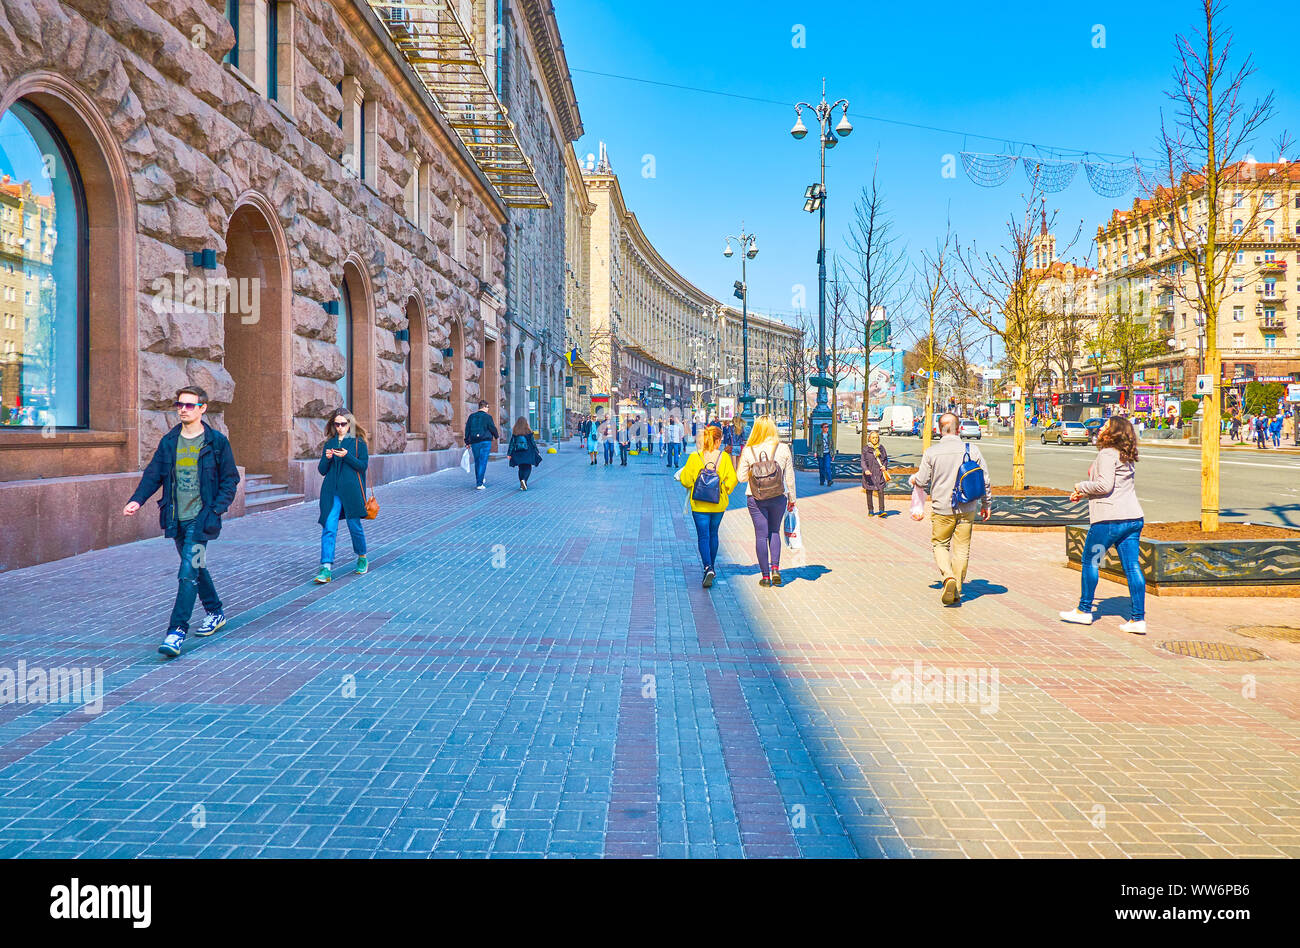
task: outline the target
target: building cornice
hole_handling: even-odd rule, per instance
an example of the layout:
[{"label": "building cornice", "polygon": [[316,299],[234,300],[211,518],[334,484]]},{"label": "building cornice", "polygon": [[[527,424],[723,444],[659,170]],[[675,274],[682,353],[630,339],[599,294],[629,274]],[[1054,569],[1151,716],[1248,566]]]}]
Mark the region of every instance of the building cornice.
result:
[{"label": "building cornice", "polygon": [[550,0],[520,0],[519,5],[523,13],[542,72],[545,78],[562,132],[567,142],[577,141],[584,132],[578,105],[553,6]]}]

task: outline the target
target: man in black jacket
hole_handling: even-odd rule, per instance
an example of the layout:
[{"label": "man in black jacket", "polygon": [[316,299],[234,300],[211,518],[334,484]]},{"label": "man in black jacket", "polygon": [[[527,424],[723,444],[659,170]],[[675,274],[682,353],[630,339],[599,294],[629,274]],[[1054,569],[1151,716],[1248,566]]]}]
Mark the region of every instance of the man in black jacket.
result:
[{"label": "man in black jacket", "polygon": [[473,456],[475,466],[476,490],[485,490],[485,477],[492,441],[499,439],[498,431],[493,420],[487,411],[488,403],[484,400],[478,400],[478,410],[471,414],[467,420],[465,430],[465,442]]},{"label": "man in black jacket", "polygon": [[174,406],[182,422],[163,436],[123,514],[132,517],[161,486],[159,521],[165,535],[173,538],[179,555],[178,590],[167,633],[158,651],[169,657],[179,656],[197,596],[202,600],[207,615],[195,633],[200,636],[211,635],[225,624],[224,611],[206,564],[206,544],[221,532],[221,518],[235,498],[239,476],[228,438],[202,421],[208,397],[205,391],[195,385],[179,389]]}]

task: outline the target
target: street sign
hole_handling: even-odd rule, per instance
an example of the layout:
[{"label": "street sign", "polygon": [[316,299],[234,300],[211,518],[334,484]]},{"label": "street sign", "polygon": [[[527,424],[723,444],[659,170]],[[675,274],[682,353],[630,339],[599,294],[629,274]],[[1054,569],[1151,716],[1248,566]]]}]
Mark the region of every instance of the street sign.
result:
[{"label": "street sign", "polygon": [[1014,401],[1019,401],[1022,396],[1022,391],[1020,386],[1017,385],[1012,387],[1012,392],[1011,399]]},{"label": "street sign", "polygon": [[1207,396],[1212,394],[1213,388],[1213,380],[1211,375],[1198,375],[1196,381],[1195,396]]},{"label": "street sign", "polygon": [[1002,370],[998,369],[988,369],[982,372],[982,378],[986,380],[1000,380],[1002,377]]},{"label": "street sign", "polygon": [[1287,392],[1287,400],[1293,402],[1300,402],[1300,383],[1292,383],[1288,385]]}]

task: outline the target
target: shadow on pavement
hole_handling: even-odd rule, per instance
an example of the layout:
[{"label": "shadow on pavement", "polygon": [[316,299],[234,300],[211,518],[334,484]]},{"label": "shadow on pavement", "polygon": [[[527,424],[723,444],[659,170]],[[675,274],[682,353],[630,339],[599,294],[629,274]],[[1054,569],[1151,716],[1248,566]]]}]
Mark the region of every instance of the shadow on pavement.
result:
[{"label": "shadow on pavement", "polygon": [[962,588],[962,601],[971,602],[984,596],[1005,594],[1009,589],[1005,586],[980,579],[967,579]]}]

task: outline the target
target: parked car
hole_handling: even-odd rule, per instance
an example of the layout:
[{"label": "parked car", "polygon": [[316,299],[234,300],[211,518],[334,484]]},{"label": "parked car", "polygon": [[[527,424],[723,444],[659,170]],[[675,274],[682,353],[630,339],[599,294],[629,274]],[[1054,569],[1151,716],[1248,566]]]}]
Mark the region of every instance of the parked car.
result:
[{"label": "parked car", "polygon": [[787,441],[791,439],[792,435],[792,426],[790,421],[786,420],[781,420],[776,422],[777,433],[779,438]]},{"label": "parked car", "polygon": [[964,438],[973,438],[979,441],[982,437],[982,429],[978,422],[972,419],[962,419],[959,424],[959,437]]},{"label": "parked car", "polygon": [[1083,423],[1070,421],[1064,422],[1054,421],[1043,431],[1040,437],[1042,444],[1053,442],[1059,444],[1073,443],[1087,445],[1090,441],[1090,434]]},{"label": "parked car", "polygon": [[[881,416],[874,416],[866,419],[866,430],[869,432],[880,432],[881,428]],[[856,430],[858,434],[863,434],[863,422],[860,420],[856,426]]]},{"label": "parked car", "polygon": [[1083,423],[1089,434],[1090,438],[1090,443],[1095,444],[1100,430],[1104,425],[1107,419],[1103,418],[1091,418],[1084,421]]}]

